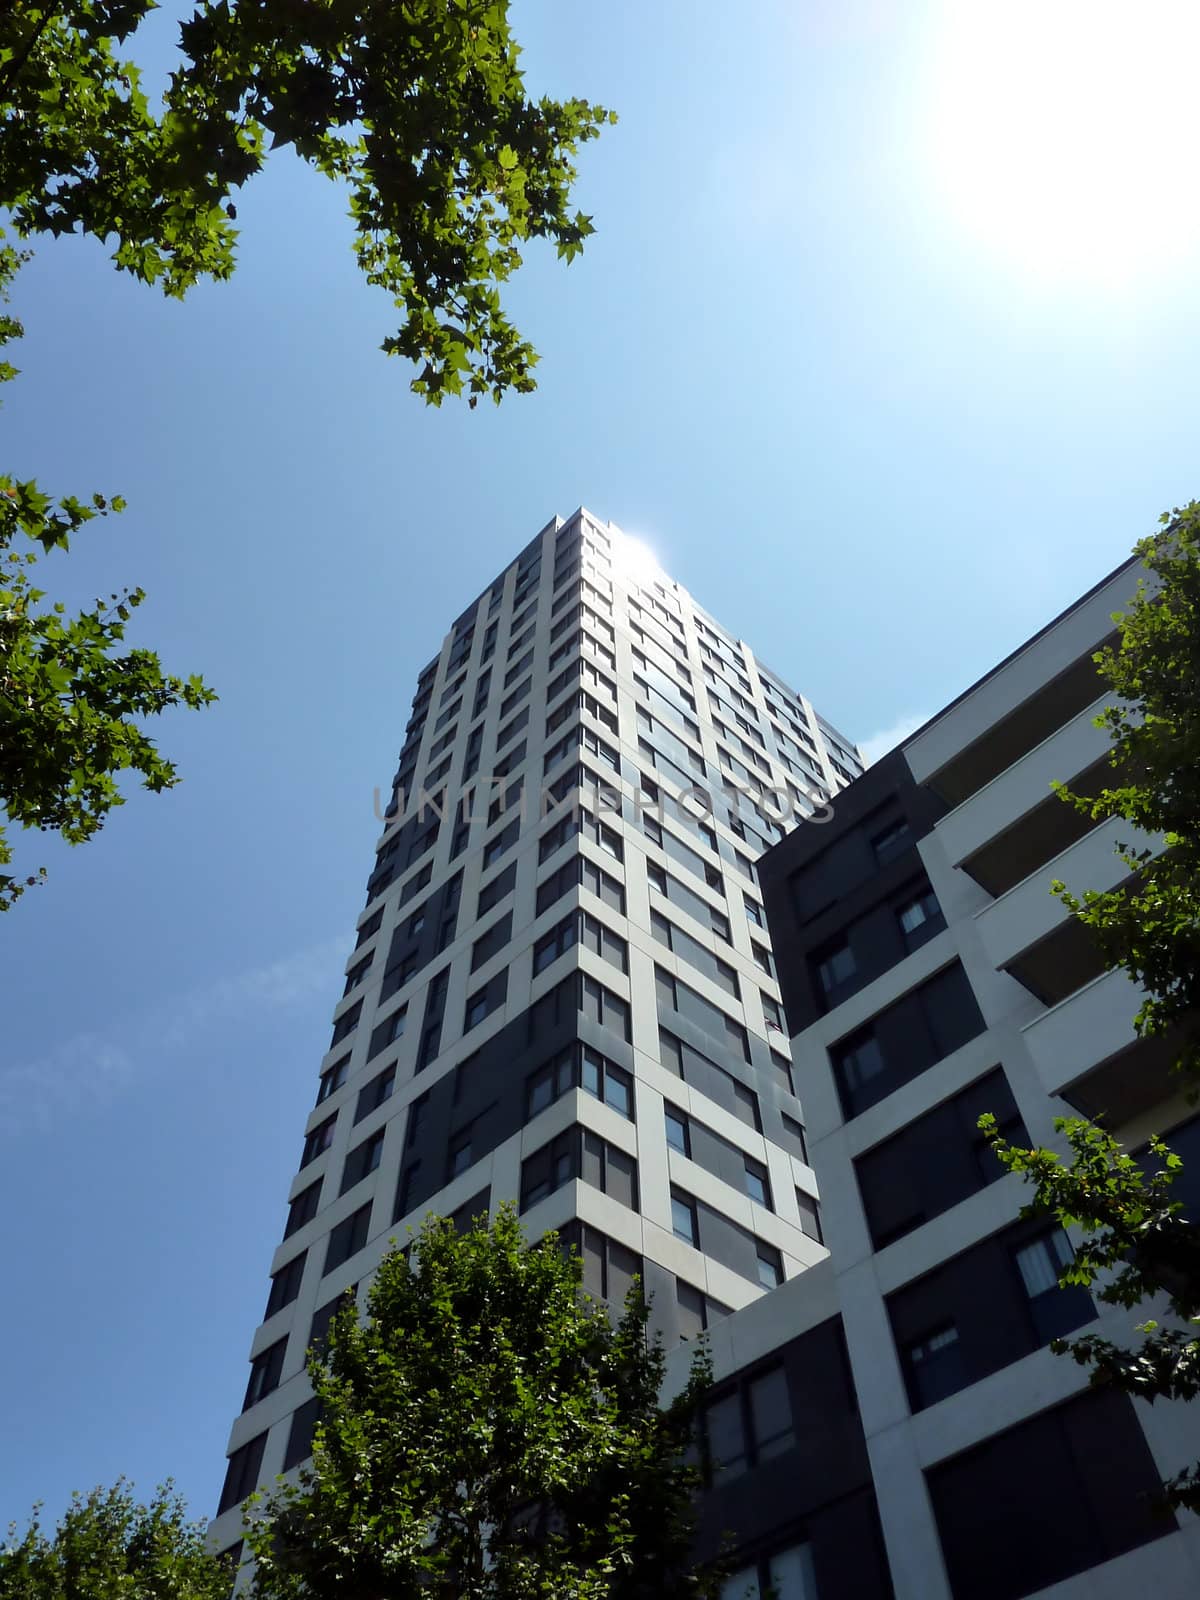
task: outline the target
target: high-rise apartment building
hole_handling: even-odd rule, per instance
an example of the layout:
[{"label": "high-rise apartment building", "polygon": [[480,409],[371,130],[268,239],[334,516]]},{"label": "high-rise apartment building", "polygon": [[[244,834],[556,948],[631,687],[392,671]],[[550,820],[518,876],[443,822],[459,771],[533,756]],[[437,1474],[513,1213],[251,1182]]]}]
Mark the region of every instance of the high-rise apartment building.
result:
[{"label": "high-rise apartment building", "polygon": [[1057,1281],[1080,1236],[1051,1219],[1020,1216],[1031,1189],[994,1160],[976,1124],[990,1111],[1010,1141],[1064,1147],[1053,1120],[1074,1114],[1100,1119],[1134,1153],[1160,1132],[1185,1163],[1173,1191],[1194,1223],[1200,1213],[1200,1118],[1169,1066],[1174,1040],[1137,1037],[1132,1023],[1142,996],[1122,971],[1107,972],[1088,931],[1050,890],[1059,879],[1077,894],[1127,881],[1117,843],[1161,845],[1114,819],[1097,824],[1051,793],[1057,779],[1086,794],[1110,779],[1109,735],[1095,720],[1111,697],[1093,662],[1136,590],[1139,567],[1131,561],[1098,585],[840,794],[828,826],[800,825],[758,864],[831,1251],[825,1262],[712,1330],[716,1382],[703,1431],[710,1476],[700,1554],[716,1553],[716,1529],[733,1529],[738,1547],[730,1600],[773,1590],[773,1600],[1079,1600],[1138,1593],[1177,1597],[1200,1593],[1200,1518],[1155,1507],[1160,1485],[1200,1454],[1195,1402],[1147,1404],[1090,1384],[1088,1370],[1048,1349],[1050,1339],[1089,1330],[1125,1346],[1138,1343],[1132,1324],[1165,1314],[1162,1302],[1129,1312]]},{"label": "high-rise apartment building", "polygon": [[829,798],[862,771],[857,751],[650,561],[641,545],[582,512],[550,523],[459,618],[420,677],[407,734],[292,1185],[263,1320],[252,1342],[244,1408],[232,1427],[229,1467],[213,1537],[223,1547],[237,1542],[244,1496],[308,1457],[315,1414],[305,1370],[306,1350],[391,1246],[430,1210],[465,1221],[513,1199],[533,1236],[553,1227],[581,1248],[589,1291],[618,1303],[636,1272],[653,1298],[653,1319],[670,1343],[690,1337],[823,1259],[818,1203],[754,862],[802,817],[827,817]]}]

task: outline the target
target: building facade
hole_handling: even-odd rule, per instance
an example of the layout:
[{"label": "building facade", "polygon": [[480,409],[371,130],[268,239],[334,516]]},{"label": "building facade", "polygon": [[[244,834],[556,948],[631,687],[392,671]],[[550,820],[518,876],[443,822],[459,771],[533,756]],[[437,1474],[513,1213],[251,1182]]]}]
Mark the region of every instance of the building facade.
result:
[{"label": "building facade", "polygon": [[654,1324],[674,1345],[824,1260],[818,1202],[754,862],[801,817],[827,815],[827,802],[862,770],[857,751],[650,561],[639,544],[582,512],[551,522],[458,619],[421,675],[339,1005],[307,1119],[263,1319],[252,1341],[245,1404],[233,1427],[214,1540],[222,1549],[238,1542],[243,1498],[308,1457],[315,1417],[304,1357],[344,1298],[361,1290],[384,1253],[430,1210],[464,1221],[515,1200],[532,1235],[554,1227],[581,1247],[588,1289],[618,1303],[636,1273],[652,1296]]},{"label": "building facade", "polygon": [[[1116,842],[1136,843],[1128,826],[1090,823],[1050,792],[1056,779],[1085,792],[1107,774],[1107,735],[1093,723],[1106,698],[1092,659],[1135,590],[1139,569],[1131,562],[1092,591],[840,795],[827,826],[802,825],[758,863],[831,1257],[817,1269],[712,1331],[720,1405],[773,1373],[791,1408],[791,1453],[757,1469],[753,1417],[743,1408],[733,1450],[742,1514],[735,1527],[745,1559],[736,1594],[764,1592],[780,1551],[779,1600],[888,1595],[904,1600],[1086,1600],[1145,1591],[1172,1597],[1200,1593],[1200,1518],[1161,1516],[1152,1505],[1156,1486],[1200,1455],[1195,1406],[1139,1403],[1088,1385],[1087,1370],[1050,1352],[1049,1339],[1089,1327],[1126,1344],[1148,1307],[1133,1315],[1056,1284],[1073,1244],[1058,1227],[1019,1218],[1030,1189],[993,1161],[976,1124],[990,1110],[1009,1139],[1055,1146],[1055,1116],[1096,1115],[1131,1149],[1162,1132],[1188,1165],[1178,1197],[1200,1210],[1200,1122],[1168,1072],[1169,1044],[1135,1039],[1138,990],[1120,973],[1105,973],[1094,945],[1049,888],[1057,878],[1077,893],[1124,880]],[[854,1472],[811,1486],[796,1464],[823,1447],[794,1357],[798,1335],[815,1326],[844,1339],[848,1371],[836,1427],[862,1438]],[[887,1565],[874,1578],[847,1583],[831,1531],[872,1491]],[[780,1502],[776,1485],[789,1476],[806,1487]]]}]

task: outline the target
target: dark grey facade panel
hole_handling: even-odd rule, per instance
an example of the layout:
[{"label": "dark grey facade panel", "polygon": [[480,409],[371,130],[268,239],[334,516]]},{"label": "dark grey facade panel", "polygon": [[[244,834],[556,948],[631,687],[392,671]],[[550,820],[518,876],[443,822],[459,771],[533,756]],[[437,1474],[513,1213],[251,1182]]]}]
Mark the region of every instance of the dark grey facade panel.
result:
[{"label": "dark grey facade panel", "polygon": [[[1019,1222],[982,1240],[884,1299],[914,1412],[1047,1345],[1051,1338],[1070,1333],[1095,1317],[1097,1308],[1083,1287],[1058,1288],[1056,1281],[1061,1262],[1069,1259],[1070,1247],[1056,1222],[1038,1219]],[[1018,1259],[1022,1251],[1031,1256],[1028,1283]]]},{"label": "dark grey facade panel", "polygon": [[908,947],[883,932],[886,916],[872,914],[920,880],[923,870],[916,847],[945,809],[940,801],[915,785],[903,756],[897,750],[879,762],[832,798],[833,819],[826,823],[804,822],[760,858],[756,867],[790,1029],[795,1035],[823,1014],[828,1003],[815,975],[815,958],[850,928],[860,924],[864,963],[874,977],[907,954]]},{"label": "dark grey facade panel", "polygon": [[929,1470],[926,1475],[955,1600],[1016,1600],[1175,1530],[1175,1518],[1155,1506],[1159,1477],[1129,1398],[1110,1390],[1091,1391],[1020,1424]]},{"label": "dark grey facade panel", "polygon": [[839,1317],[831,1319],[782,1346],[770,1359],[738,1374],[734,1384],[717,1385],[714,1400],[776,1365],[783,1364],[794,1439],[791,1449],[707,1490],[700,1507],[700,1556],[706,1560],[718,1555],[726,1530],[736,1530],[736,1553],[729,1558],[734,1566],[791,1543],[808,1541],[812,1548],[817,1589],[822,1600],[890,1600],[893,1591],[876,1510],[869,1465]]},{"label": "dark grey facade panel", "polygon": [[1003,1169],[988,1149],[976,1123],[985,1111],[994,1115],[1004,1135],[1017,1144],[1027,1143],[1027,1135],[1003,1069],[998,1067],[853,1161],[873,1246],[878,1249],[925,1223],[1003,1175]]}]

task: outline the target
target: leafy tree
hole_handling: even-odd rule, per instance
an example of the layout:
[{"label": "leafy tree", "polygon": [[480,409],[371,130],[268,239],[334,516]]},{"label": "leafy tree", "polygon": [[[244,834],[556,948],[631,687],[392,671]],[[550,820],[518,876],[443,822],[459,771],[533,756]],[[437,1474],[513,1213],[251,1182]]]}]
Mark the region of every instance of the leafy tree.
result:
[{"label": "leafy tree", "polygon": [[369,282],[387,291],[402,314],[400,329],[382,347],[420,364],[412,387],[433,403],[467,388],[470,398],[532,388],[535,353],[506,317],[498,291],[520,264],[522,243],[544,237],[570,262],[593,230],[590,217],[569,210],[575,153],[612,115],[579,99],[528,98],[505,0],[336,0],[268,5],[248,0],[204,0],[180,27],[180,56],[159,109],[150,106],[136,65],[117,56],[155,5],[151,0],[9,0],[0,9],[0,201],[21,236],[83,232],[114,243],[116,265],[178,297],[201,277],[227,278],[234,266],[236,190],[263,167],[269,148],[290,144],[305,162],[347,189],[357,258]]},{"label": "leafy tree", "polygon": [[[1109,1384],[1139,1399],[1192,1400],[1200,1393],[1200,1237],[1171,1196],[1171,1186],[1183,1164],[1159,1138],[1152,1139],[1145,1167],[1104,1130],[1083,1119],[1055,1120],[1073,1155],[1069,1166],[1052,1150],[1015,1148],[997,1136],[995,1120],[989,1115],[979,1119],[1002,1163],[1036,1185],[1035,1199],[1021,1211],[1024,1216],[1054,1215],[1062,1225],[1082,1228],[1083,1242],[1061,1275],[1059,1284],[1087,1286],[1102,1302],[1131,1309],[1159,1293],[1166,1293],[1172,1326],[1150,1318],[1135,1328],[1142,1337],[1137,1347],[1127,1350],[1096,1334],[1054,1339],[1050,1348],[1090,1368],[1092,1384]],[[1200,1512],[1200,1466],[1199,1462],[1180,1471],[1163,1486],[1168,1504]]]},{"label": "leafy tree", "polygon": [[1092,798],[1074,794],[1066,784],[1055,786],[1064,800],[1097,822],[1114,817],[1166,838],[1162,852],[1122,847],[1122,856],[1134,876],[1131,885],[1075,897],[1059,882],[1053,888],[1074,915],[1092,931],[1110,969],[1123,968],[1146,992],[1135,1022],[1140,1036],[1162,1035],[1173,1030],[1180,1036],[1179,1067],[1196,1072],[1200,1065],[1200,821],[1200,502],[1162,517],[1163,533],[1140,543],[1136,549],[1155,581],[1141,580],[1129,610],[1118,618],[1118,644],[1096,654],[1097,669],[1117,699],[1096,721],[1111,733],[1114,782]]},{"label": "leafy tree", "polygon": [[[0,0],[0,214],[21,239],[81,232],[111,244],[117,266],[179,298],[202,277],[227,278],[234,268],[236,191],[264,165],[269,148],[285,145],[348,192],[355,252],[368,281],[391,295],[402,321],[383,347],[418,364],[411,387],[428,401],[532,390],[536,353],[510,322],[499,299],[527,241],[546,238],[569,263],[593,229],[590,218],[569,207],[576,151],[614,117],[582,101],[527,97],[505,0],[325,0],[310,4],[204,0],[181,26],[178,63],[159,106],[151,106],[135,64],[120,57],[157,0]],[[115,653],[141,590],[115,594],[67,624],[58,606],[43,610],[27,569],[36,556],[19,539],[62,551],[84,522],[122,504],[104,496],[54,501],[31,482],[0,476],[0,804],[10,821],[57,830],[73,844],[91,836],[120,797],[113,774],[133,768],[153,790],[171,786],[177,775],[134,719],[179,703],[197,708],[213,698],[199,679],[168,676],[150,650]],[[0,295],[5,298],[21,259],[0,227]],[[38,879],[0,874],[0,910]],[[17,320],[0,315],[0,345],[21,334]],[[0,828],[0,867],[13,858]],[[0,381],[16,373],[0,361]]]},{"label": "leafy tree", "polygon": [[[1100,674],[1117,699],[1096,721],[1112,735],[1113,782],[1090,799],[1056,784],[1060,797],[1098,822],[1114,816],[1164,838],[1162,851],[1120,846],[1132,880],[1114,889],[1074,897],[1058,882],[1053,887],[1072,913],[1091,930],[1110,970],[1124,969],[1145,991],[1135,1022],[1139,1036],[1169,1036],[1180,1071],[1193,1081],[1200,1068],[1200,758],[1200,506],[1195,502],[1162,518],[1163,532],[1136,547],[1154,581],[1142,580],[1127,612],[1117,617],[1119,641],[1095,656]],[[1141,1344],[1126,1350],[1094,1334],[1052,1341],[1052,1348],[1091,1368],[1092,1383],[1109,1383],[1142,1399],[1194,1399],[1200,1391],[1200,1236],[1169,1196],[1183,1162],[1158,1137],[1144,1162],[1128,1154],[1110,1132],[1082,1119],[1058,1119],[1056,1126],[1072,1153],[1069,1166],[1052,1150],[1014,1148],[997,1136],[994,1118],[980,1120],[1002,1162],[1036,1186],[1025,1215],[1047,1215],[1082,1229],[1085,1241],[1059,1281],[1093,1288],[1101,1301],[1131,1309],[1162,1293],[1167,1299],[1172,1325],[1149,1320],[1137,1326]],[[1200,1462],[1182,1470],[1163,1486],[1168,1504],[1200,1511]]]},{"label": "leafy tree", "polygon": [[711,1378],[706,1351],[697,1351],[686,1390],[665,1409],[658,1404],[665,1359],[660,1344],[647,1338],[647,1307],[636,1283],[616,1324],[581,1295],[579,1256],[566,1257],[553,1234],[529,1249],[513,1207],[504,1206],[489,1231],[484,1220],[460,1237],[450,1222],[430,1218],[407,1251],[389,1254],[372,1283],[365,1323],[349,1308],[335,1318],[326,1350],[310,1356],[310,1372],[322,1409],[311,1470],[267,1501],[253,1500],[247,1536],[255,1556],[258,1600],[406,1600],[433,1595],[473,1600],[657,1600],[714,1594],[717,1576],[691,1570],[693,1469],[686,1461],[698,1404]]},{"label": "leafy tree", "polygon": [[[31,570],[42,554],[68,550],[70,538],[95,517],[123,510],[123,501],[94,494],[89,505],[67,495],[56,503],[32,481],[21,482],[0,475],[0,808],[11,823],[57,833],[72,845],[92,837],[113,807],[125,803],[113,775],[127,769],[140,773],[145,786],[158,792],[178,782],[174,765],[162,757],[138,720],[180,703],[196,709],[216,698],[200,679],[164,675],[157,655],[146,649],[119,650],[129,615],[144,599],[141,589],[116,593],[69,619],[62,603],[43,605],[47,593],[34,585]],[[7,910],[44,872],[21,877],[0,871],[0,910]],[[11,316],[0,318],[0,346],[20,334],[20,325]],[[0,869],[12,862],[13,848],[0,824]],[[0,253],[0,283],[17,258],[11,250]],[[1,364],[0,382],[14,374],[10,364]]]},{"label": "leafy tree", "polygon": [[129,1487],[122,1479],[112,1489],[95,1489],[86,1497],[76,1496],[51,1537],[44,1532],[36,1511],[23,1537],[10,1526],[8,1543],[0,1547],[0,1600],[154,1600],[228,1600],[233,1573],[227,1560],[213,1555],[207,1546],[204,1524],[188,1522],[186,1509],[169,1484],[158,1489],[148,1505],[136,1503]]}]

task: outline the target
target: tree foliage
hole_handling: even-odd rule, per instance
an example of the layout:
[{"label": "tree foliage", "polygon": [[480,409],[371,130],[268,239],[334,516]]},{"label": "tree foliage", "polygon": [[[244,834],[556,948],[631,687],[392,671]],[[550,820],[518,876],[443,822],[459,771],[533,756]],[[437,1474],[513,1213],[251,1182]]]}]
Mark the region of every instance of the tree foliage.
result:
[{"label": "tree foliage", "polygon": [[[528,97],[504,0],[203,0],[180,27],[178,59],[160,103],[152,106],[136,63],[123,57],[157,0],[0,0],[0,218],[21,238],[85,233],[111,245],[117,266],[179,298],[201,278],[227,278],[235,264],[235,192],[262,167],[271,148],[285,145],[347,192],[356,256],[368,282],[390,294],[402,320],[382,347],[417,364],[411,387],[431,404],[465,392],[469,401],[532,389],[536,353],[510,321],[499,298],[529,240],[547,239],[569,263],[593,230],[590,218],[570,206],[577,150],[615,117],[583,100]],[[117,650],[142,590],[114,593],[69,623],[30,580],[31,544],[62,551],[84,522],[122,506],[118,498],[49,497],[33,482],[0,476],[0,804],[10,821],[57,830],[72,843],[90,837],[120,798],[113,775],[132,768],[152,790],[172,786],[177,774],[135,720],[179,703],[197,708],[213,698],[199,679],[168,676],[153,652]],[[0,295],[5,299],[22,257],[0,226]],[[0,909],[6,909],[39,875],[0,874]],[[0,346],[21,334],[20,322],[0,314]],[[13,854],[0,828],[0,868]],[[16,373],[0,360],[0,382]]]},{"label": "tree foliage", "polygon": [[419,363],[413,387],[435,405],[447,393],[492,394],[532,389],[535,355],[500,305],[500,289],[520,264],[523,243],[543,237],[569,262],[592,231],[591,219],[570,207],[576,151],[612,117],[583,100],[528,97],[505,0],[206,0],[180,27],[179,58],[159,107],[151,105],[136,64],[121,57],[155,0],[8,0],[0,9],[0,202],[22,236],[83,232],[113,243],[116,265],[179,296],[202,277],[225,278],[234,269],[236,191],[262,167],[271,148],[290,144],[304,161],[347,189],[357,259],[369,282],[388,292],[401,314],[401,325],[383,348]]},{"label": "tree foliage", "polygon": [[461,1237],[447,1220],[429,1219],[407,1253],[390,1253],[373,1281],[364,1322],[350,1308],[335,1318],[325,1352],[310,1357],[310,1374],[322,1407],[311,1470],[267,1500],[251,1501],[247,1538],[255,1554],[257,1600],[424,1600],[431,1595],[474,1600],[656,1600],[713,1594],[716,1577],[698,1578],[691,1569],[693,1469],[685,1462],[699,1402],[710,1378],[706,1352],[698,1351],[686,1391],[664,1409],[658,1404],[665,1359],[659,1342],[647,1340],[647,1307],[636,1284],[617,1323],[581,1296],[579,1256],[566,1257],[552,1234],[530,1249],[512,1206],[505,1206],[489,1231],[485,1219]]},{"label": "tree foliage", "polygon": [[[1056,784],[1062,798],[1097,822],[1115,817],[1163,839],[1162,850],[1120,845],[1132,881],[1111,890],[1072,896],[1060,882],[1052,886],[1073,914],[1092,931],[1109,970],[1124,969],[1145,991],[1135,1024],[1141,1037],[1169,1035],[1181,1071],[1192,1081],[1200,1067],[1200,725],[1200,505],[1194,502],[1161,519],[1163,531],[1136,547],[1152,577],[1142,581],[1128,610],[1117,617],[1119,639],[1094,659],[1115,700],[1096,721],[1112,736],[1113,781],[1090,799]],[[1160,1294],[1166,1297],[1171,1324],[1152,1319],[1137,1325],[1142,1342],[1127,1350],[1095,1334],[1053,1341],[1052,1347],[1090,1368],[1092,1383],[1108,1383],[1142,1399],[1192,1400],[1200,1393],[1200,1237],[1170,1193],[1183,1162],[1157,1137],[1142,1160],[1127,1153],[1111,1133],[1083,1119],[1061,1119],[1055,1124],[1072,1154],[1068,1165],[1052,1150],[1015,1148],[997,1136],[994,1118],[980,1121],[1002,1162],[1036,1186],[1025,1215],[1055,1215],[1063,1225],[1081,1228],[1084,1241],[1059,1282],[1091,1287],[1102,1302],[1131,1309]],[[1200,1511],[1199,1462],[1182,1470],[1163,1486],[1168,1504]]]},{"label": "tree foliage", "polygon": [[[34,584],[33,569],[41,556],[68,550],[71,538],[91,520],[124,509],[122,500],[95,494],[89,504],[68,495],[55,502],[34,483],[0,475],[0,809],[11,824],[55,832],[72,845],[88,839],[100,828],[111,809],[124,803],[114,775],[129,769],[140,774],[145,786],[158,792],[178,782],[175,766],[161,755],[139,720],[179,704],[197,709],[215,698],[198,677],[181,678],[164,674],[157,655],[146,649],[121,649],[128,618],[145,597],[140,589],[114,593],[71,618],[61,602],[45,605],[46,592]],[[7,910],[45,871],[23,877],[0,871],[0,910]],[[0,253],[0,294],[18,259],[12,249]],[[0,317],[0,346],[20,335],[20,323]],[[13,862],[13,846],[0,823],[0,869]],[[0,381],[15,374],[6,363]]]},{"label": "tree foliage", "polygon": [[37,1509],[23,1536],[13,1524],[6,1544],[0,1547],[0,1600],[228,1600],[232,1579],[230,1564],[208,1551],[204,1525],[187,1521],[186,1509],[169,1484],[158,1489],[148,1505],[139,1505],[123,1479],[110,1489],[94,1489],[86,1498],[76,1494],[52,1536],[42,1528]]},{"label": "tree foliage", "polygon": [[[1101,1302],[1132,1309],[1158,1294],[1166,1294],[1171,1325],[1150,1318],[1136,1327],[1141,1343],[1128,1350],[1094,1333],[1052,1340],[1051,1348],[1090,1368],[1092,1384],[1111,1384],[1134,1397],[1145,1399],[1192,1400],[1200,1393],[1200,1237],[1171,1196],[1171,1186],[1183,1164],[1160,1138],[1153,1138],[1145,1164],[1127,1153],[1111,1134],[1083,1119],[1057,1119],[1055,1125],[1073,1155],[1068,1166],[1054,1150],[1016,1148],[997,1136],[994,1117],[979,1120],[1002,1164],[1036,1185],[1035,1199],[1023,1209],[1022,1216],[1055,1216],[1062,1226],[1081,1228],[1084,1240],[1059,1278],[1060,1284],[1086,1286]],[[1181,1470],[1163,1487],[1169,1505],[1200,1511],[1200,1463]]]},{"label": "tree foliage", "polygon": [[1180,1031],[1179,1065],[1192,1072],[1200,1068],[1200,753],[1200,502],[1162,517],[1163,532],[1136,547],[1153,579],[1142,579],[1128,611],[1119,617],[1119,641],[1095,657],[1101,676],[1116,698],[1097,721],[1111,734],[1114,781],[1092,798],[1074,794],[1066,784],[1056,786],[1065,801],[1098,822],[1114,817],[1165,839],[1161,852],[1122,847],[1122,856],[1134,877],[1130,884],[1076,898],[1057,882],[1054,891],[1095,937],[1110,969],[1122,968],[1146,990],[1135,1024],[1143,1037]]}]

